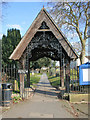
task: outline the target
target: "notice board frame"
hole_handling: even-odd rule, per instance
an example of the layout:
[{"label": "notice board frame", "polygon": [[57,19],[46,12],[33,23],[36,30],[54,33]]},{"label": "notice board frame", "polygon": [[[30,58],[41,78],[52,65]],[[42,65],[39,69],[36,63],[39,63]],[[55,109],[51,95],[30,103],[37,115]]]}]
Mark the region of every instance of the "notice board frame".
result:
[{"label": "notice board frame", "polygon": [[[89,80],[90,79],[89,75],[90,77],[89,73],[90,75],[89,70],[90,72],[90,62],[88,62],[79,66],[79,84],[82,85],[90,85],[90,81],[88,81],[90,80],[86,81],[82,78],[84,78],[83,73],[84,70],[88,69],[88,74],[86,74],[86,76]],[[84,72],[84,74],[85,74],[85,73]],[[88,75],[88,76],[87,77],[87,75]]]}]

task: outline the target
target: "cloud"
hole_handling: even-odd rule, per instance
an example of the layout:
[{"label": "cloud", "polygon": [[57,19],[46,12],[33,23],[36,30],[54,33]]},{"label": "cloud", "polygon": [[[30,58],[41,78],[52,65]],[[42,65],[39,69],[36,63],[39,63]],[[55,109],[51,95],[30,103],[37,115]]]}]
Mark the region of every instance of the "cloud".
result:
[{"label": "cloud", "polygon": [[3,34],[1,32],[0,35],[0,39],[2,39]]},{"label": "cloud", "polygon": [[14,25],[8,24],[7,27],[11,28],[15,28],[21,30],[22,30],[21,26],[17,24],[12,24]]}]

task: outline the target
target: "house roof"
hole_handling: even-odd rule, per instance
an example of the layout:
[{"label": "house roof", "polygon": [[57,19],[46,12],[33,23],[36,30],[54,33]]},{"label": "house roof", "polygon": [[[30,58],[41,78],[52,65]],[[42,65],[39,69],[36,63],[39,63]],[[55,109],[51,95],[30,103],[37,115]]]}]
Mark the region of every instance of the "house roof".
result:
[{"label": "house roof", "polygon": [[34,36],[40,27],[42,22],[45,21],[52,32],[59,41],[62,46],[67,53],[68,55],[71,59],[75,59],[79,57],[78,56],[76,52],[75,51],[72,46],[64,35],[56,24],[52,18],[46,10],[47,9],[43,8],[41,10],[34,21],[33,22],[27,31],[24,36],[19,43],[9,58],[9,59],[18,60],[20,59],[23,53],[27,46]]}]

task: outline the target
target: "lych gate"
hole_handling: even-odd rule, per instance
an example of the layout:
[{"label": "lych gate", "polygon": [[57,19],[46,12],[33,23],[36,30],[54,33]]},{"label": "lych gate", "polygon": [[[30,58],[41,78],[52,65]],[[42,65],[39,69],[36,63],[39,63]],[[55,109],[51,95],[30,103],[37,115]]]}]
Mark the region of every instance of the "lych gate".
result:
[{"label": "lych gate", "polygon": [[[43,8],[38,15],[20,42],[17,46],[13,53],[11,54],[10,59],[17,60],[19,61],[20,65],[20,69],[23,70],[28,70],[27,76],[27,80],[28,86],[26,87],[30,87],[30,61],[34,61],[40,58],[44,57],[48,57],[54,60],[60,61],[60,75],[61,85],[62,89],[65,85],[64,83],[69,82],[70,78],[70,61],[74,59],[77,59],[78,56],[77,55],[73,49],[71,45],[62,33],[58,27],[50,16],[45,9],[46,8]],[[24,89],[24,73],[22,74],[21,72],[20,77],[20,91],[22,94],[22,90]],[[65,79],[64,76],[64,71],[65,73]]]}]

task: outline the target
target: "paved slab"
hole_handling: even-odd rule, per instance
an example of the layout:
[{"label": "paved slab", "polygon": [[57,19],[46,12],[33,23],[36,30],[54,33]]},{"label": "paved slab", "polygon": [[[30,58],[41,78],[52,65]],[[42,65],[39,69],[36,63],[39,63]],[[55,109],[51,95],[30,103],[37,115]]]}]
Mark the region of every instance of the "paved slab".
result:
[{"label": "paved slab", "polygon": [[62,102],[59,101],[57,97],[57,95],[58,91],[50,85],[49,81],[45,73],[41,76],[41,77],[40,81],[37,86],[37,88],[33,97],[30,99],[24,102],[21,102],[15,105],[10,109],[7,111],[3,113],[3,118],[73,118],[74,116],[68,112],[66,110],[63,106]]}]

